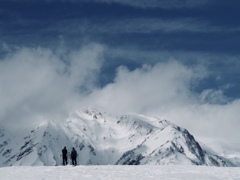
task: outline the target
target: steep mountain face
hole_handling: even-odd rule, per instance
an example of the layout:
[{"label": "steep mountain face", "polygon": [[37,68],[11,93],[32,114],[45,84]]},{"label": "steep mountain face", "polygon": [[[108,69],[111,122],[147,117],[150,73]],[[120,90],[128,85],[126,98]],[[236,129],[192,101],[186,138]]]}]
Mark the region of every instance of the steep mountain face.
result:
[{"label": "steep mountain face", "polygon": [[47,121],[43,122],[33,129],[29,130],[20,129],[17,133],[8,131],[4,127],[0,128],[0,166],[16,166],[25,165],[38,166],[43,165],[50,166],[61,165],[61,151],[65,145],[70,155],[71,148],[74,146],[78,153],[77,164],[86,165],[105,165],[109,164],[128,165],[153,164],[159,165],[170,164],[187,164],[198,165],[221,166],[234,166],[234,164],[210,151],[203,149],[190,133],[185,129],[179,127],[168,121],[141,115],[131,114],[117,117],[91,109],[84,109],[71,114],[67,120],[63,122],[56,122]]},{"label": "steep mountain face", "polygon": [[122,157],[118,160],[116,164],[124,164],[131,165],[148,164],[155,165],[162,164],[160,165],[169,164],[183,164],[198,165],[221,166],[233,166],[233,164],[226,160],[214,154],[211,154],[203,150],[199,144],[189,132],[185,129],[179,127],[165,120],[159,122],[158,128],[152,131],[146,138],[143,142],[136,147],[124,153]]}]

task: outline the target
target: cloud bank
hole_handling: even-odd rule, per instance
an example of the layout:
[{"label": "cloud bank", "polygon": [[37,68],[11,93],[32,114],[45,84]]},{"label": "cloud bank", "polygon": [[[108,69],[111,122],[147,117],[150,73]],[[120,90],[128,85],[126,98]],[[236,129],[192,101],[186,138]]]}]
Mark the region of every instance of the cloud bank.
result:
[{"label": "cloud bank", "polygon": [[96,107],[105,109],[110,112],[120,113],[129,112],[136,112],[151,115],[155,115],[164,119],[167,119],[186,128],[200,136],[211,137],[216,137],[226,139],[232,139],[236,137],[240,137],[237,124],[240,123],[239,118],[240,112],[237,110],[240,106],[240,100],[238,99],[231,101],[224,95],[224,88],[220,89],[206,89],[199,93],[195,93],[193,90],[198,83],[209,75],[208,71],[200,65],[196,65],[193,67],[188,67],[176,61],[166,61],[168,62],[158,63],[153,66],[145,65],[132,71],[129,70],[125,67],[119,67],[116,77],[113,83],[109,84],[103,88],[95,91],[86,99],[85,103],[91,102],[89,105],[95,104]]},{"label": "cloud bank", "polygon": [[101,52],[104,50],[102,46],[93,44],[85,47],[80,50],[67,53],[54,52],[49,49],[39,48],[21,48],[8,53],[0,62],[0,97],[1,101],[0,106],[0,121],[12,123],[34,121],[38,120],[64,118],[74,106],[80,97],[91,92],[95,83],[97,75],[102,63]]},{"label": "cloud bank", "polygon": [[0,119],[1,123],[6,123],[18,126],[21,123],[36,123],[43,120],[60,120],[66,118],[70,112],[83,107],[89,106],[117,114],[132,112],[140,113],[167,119],[190,130],[195,135],[209,137],[215,137],[236,142],[240,136],[240,132],[238,131],[240,114],[239,110],[240,106],[240,100],[236,99],[231,101],[224,95],[224,89],[204,89],[200,94],[193,91],[194,87],[201,81],[209,75],[208,69],[201,65],[188,66],[174,60],[170,60],[152,65],[144,64],[140,67],[130,70],[124,66],[119,66],[116,70],[116,74],[111,83],[106,84],[102,87],[99,86],[99,79],[102,69],[107,63],[104,56],[107,49],[103,45],[95,44],[90,44],[77,50],[68,52],[63,49],[58,51],[53,51],[49,49],[39,48],[28,48],[24,47],[16,50],[9,50],[6,56],[1,59],[0,64]]}]

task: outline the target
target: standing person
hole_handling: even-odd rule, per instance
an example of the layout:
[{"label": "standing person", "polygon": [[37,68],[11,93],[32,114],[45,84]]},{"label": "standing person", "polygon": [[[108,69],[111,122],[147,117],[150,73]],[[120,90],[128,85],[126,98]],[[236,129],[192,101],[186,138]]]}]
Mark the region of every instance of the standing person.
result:
[{"label": "standing person", "polygon": [[77,153],[75,149],[73,147],[71,153],[72,165],[75,166],[77,165],[76,157],[77,159]]},{"label": "standing person", "polygon": [[67,159],[67,152],[66,145],[62,151],[62,153],[63,165],[67,165],[68,164]]}]

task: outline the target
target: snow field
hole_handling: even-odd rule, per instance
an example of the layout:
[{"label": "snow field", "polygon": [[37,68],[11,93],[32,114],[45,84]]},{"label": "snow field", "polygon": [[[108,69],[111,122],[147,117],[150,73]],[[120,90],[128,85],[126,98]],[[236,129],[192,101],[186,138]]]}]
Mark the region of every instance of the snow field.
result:
[{"label": "snow field", "polygon": [[1,180],[33,180],[75,180],[144,180],[148,179],[153,180],[205,180],[240,180],[240,168],[213,167],[203,166],[176,166],[150,166],[146,165],[138,166],[111,166],[113,165],[105,166],[79,166],[73,167],[69,165],[67,166],[43,166],[33,167],[29,166],[13,167],[5,167],[0,169]]}]

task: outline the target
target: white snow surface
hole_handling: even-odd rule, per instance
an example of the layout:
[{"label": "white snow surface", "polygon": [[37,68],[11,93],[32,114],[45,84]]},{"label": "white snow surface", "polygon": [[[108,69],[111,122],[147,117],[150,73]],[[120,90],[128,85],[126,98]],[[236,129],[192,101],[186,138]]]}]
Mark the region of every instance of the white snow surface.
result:
[{"label": "white snow surface", "polygon": [[213,180],[217,179],[228,180],[240,180],[240,167],[220,167],[198,166],[171,165],[167,166],[160,166],[162,165],[154,166],[150,165],[132,166],[113,165],[97,166],[79,166],[73,167],[69,165],[67,166],[37,166],[33,167],[29,166],[22,166],[8,167],[0,168],[1,180],[11,180],[15,179],[22,180],[62,180],[60,179],[69,180],[101,180],[99,179],[108,180],[146,180],[146,179],[150,180],[154,179],[159,180],[193,180]]},{"label": "white snow surface", "polygon": [[234,152],[224,154],[220,152],[221,156],[216,153],[205,145],[201,148],[192,135],[187,130],[176,125],[166,120],[155,117],[150,117],[137,114],[129,114],[117,116],[89,108],[78,110],[70,114],[68,118],[62,121],[44,120],[39,124],[33,127],[27,124],[22,128],[21,124],[17,130],[13,130],[12,128],[0,127],[0,167],[13,166],[58,166],[62,164],[61,150],[65,145],[68,150],[68,157],[70,157],[70,150],[74,146],[78,153],[77,161],[78,165],[149,165],[197,165],[220,166],[240,166],[240,160],[238,154]]}]

